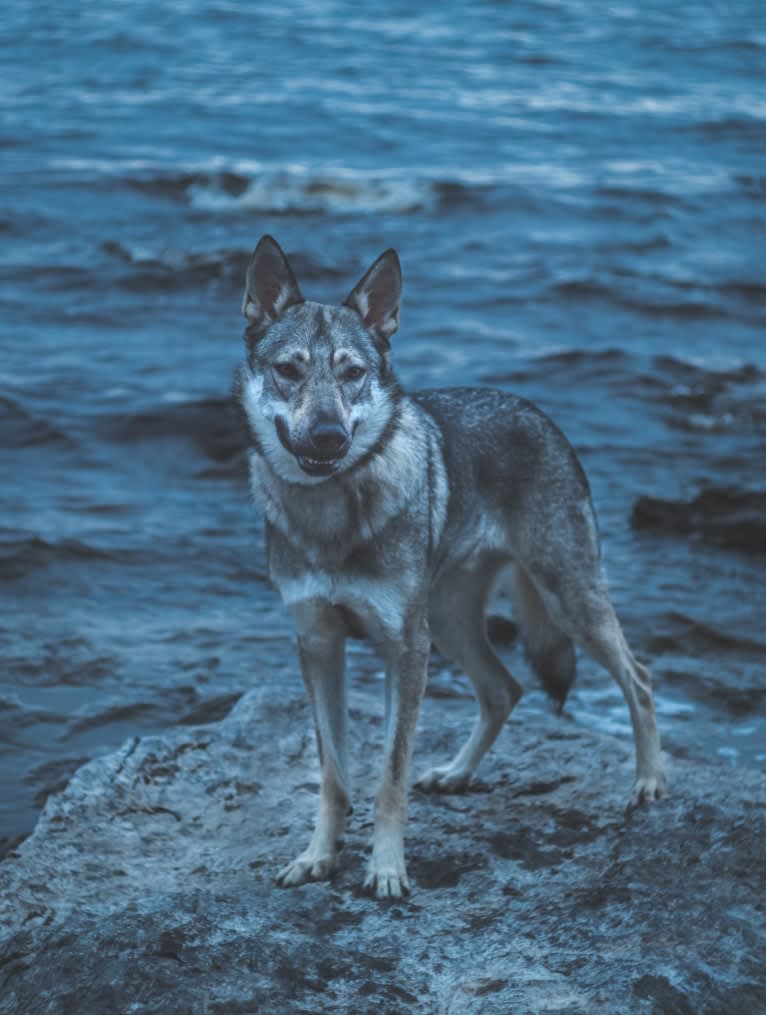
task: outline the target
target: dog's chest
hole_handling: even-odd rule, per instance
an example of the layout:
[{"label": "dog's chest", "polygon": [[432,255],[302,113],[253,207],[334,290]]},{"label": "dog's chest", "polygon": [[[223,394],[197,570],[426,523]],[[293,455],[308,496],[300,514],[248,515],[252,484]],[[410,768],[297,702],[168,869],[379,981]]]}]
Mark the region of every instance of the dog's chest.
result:
[{"label": "dog's chest", "polygon": [[317,565],[328,553],[337,559],[337,550],[345,555],[348,546],[373,539],[402,508],[406,500],[406,493],[399,484],[367,480],[354,483],[330,483],[312,486],[289,485],[281,482],[258,456],[253,454],[250,461],[251,487],[254,499],[263,511],[269,524],[302,549],[307,559]]},{"label": "dog's chest", "polygon": [[422,537],[422,524],[407,513],[384,513],[380,507],[361,525],[355,509],[347,504],[339,504],[337,513],[325,519],[317,518],[317,511],[311,511],[312,524],[304,526],[295,520],[296,510],[291,511],[292,523],[287,529],[270,523],[267,529],[267,558],[269,575],[288,609],[315,600],[346,608],[356,616],[371,636],[398,636],[409,603],[417,599],[427,575],[427,549]]},{"label": "dog's chest", "polygon": [[309,600],[318,600],[347,609],[359,619],[369,635],[399,636],[409,603],[418,599],[427,576],[426,550],[418,527],[405,515],[391,519],[389,525],[367,540],[360,540],[357,532],[345,531],[329,543],[308,538],[296,543],[294,530],[289,537],[279,531],[269,530],[267,557],[270,576],[289,609]]},{"label": "dog's chest", "polygon": [[274,581],[286,606],[291,609],[312,600],[319,600],[347,610],[359,620],[366,633],[373,637],[398,637],[402,628],[411,590],[387,578],[371,578],[340,571],[312,570],[298,576],[275,575]]}]

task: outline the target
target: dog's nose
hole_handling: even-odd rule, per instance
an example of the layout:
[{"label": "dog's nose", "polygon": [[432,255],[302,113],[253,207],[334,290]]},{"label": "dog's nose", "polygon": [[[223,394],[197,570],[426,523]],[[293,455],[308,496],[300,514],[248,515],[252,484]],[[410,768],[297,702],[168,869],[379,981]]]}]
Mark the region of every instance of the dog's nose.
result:
[{"label": "dog's nose", "polygon": [[339,422],[332,420],[321,420],[312,427],[310,434],[311,440],[315,449],[324,456],[331,457],[346,449],[348,437],[346,429]]}]

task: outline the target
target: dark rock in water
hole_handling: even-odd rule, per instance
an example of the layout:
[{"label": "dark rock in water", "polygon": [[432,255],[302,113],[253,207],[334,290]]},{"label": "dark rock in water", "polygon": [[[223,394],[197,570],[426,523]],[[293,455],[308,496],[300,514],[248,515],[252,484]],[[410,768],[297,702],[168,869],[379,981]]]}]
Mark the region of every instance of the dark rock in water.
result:
[{"label": "dark rock in water", "polygon": [[707,543],[729,549],[736,549],[751,553],[766,553],[766,492],[744,491],[728,488],[711,487],[702,491],[692,501],[672,501],[649,497],[640,497],[632,509],[631,524],[634,529],[649,529],[670,534],[695,536]]},{"label": "dark rock in water", "polygon": [[[307,704],[297,686],[277,700],[264,690],[248,694],[221,723],[136,740],[78,770],[65,792],[49,799],[34,834],[0,865],[0,1012],[316,1013],[429,1013],[766,1011],[766,779],[758,773],[675,761],[670,768],[671,796],[651,808],[624,815],[633,770],[631,745],[583,731],[570,722],[518,709],[484,768],[484,780],[465,796],[411,795],[407,861],[414,894],[406,901],[382,904],[360,893],[370,828],[369,811],[379,764],[383,704],[363,690],[355,690],[353,770],[357,797],[339,872],[333,881],[286,890],[274,886],[277,869],[306,844],[317,803],[317,769]],[[472,724],[475,706],[469,701],[426,699],[415,759],[417,769],[443,757]]]}]

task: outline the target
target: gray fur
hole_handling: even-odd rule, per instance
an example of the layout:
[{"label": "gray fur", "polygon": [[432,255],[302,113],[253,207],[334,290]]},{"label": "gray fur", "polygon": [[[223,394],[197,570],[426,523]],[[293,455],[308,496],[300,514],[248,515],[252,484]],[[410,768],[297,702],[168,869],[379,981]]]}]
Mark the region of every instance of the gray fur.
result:
[{"label": "gray fur", "polygon": [[[236,384],[252,435],[251,489],[266,518],[268,573],[297,622],[302,673],[314,708],[322,771],[319,819],[310,845],[277,879],[286,886],[329,876],[335,868],[350,796],[346,750],[346,689],[342,648],[347,634],[363,629],[378,646],[386,664],[386,733],[384,778],[377,799],[375,829],[366,885],[381,898],[409,891],[403,850],[408,764],[431,640],[472,677],[481,712],[469,739],[454,760],[421,776],[420,788],[436,791],[464,790],[522,692],[486,639],[485,607],[499,573],[514,566],[514,607],[530,661],[550,693],[562,704],[574,676],[576,642],[607,668],[620,685],[630,709],[637,751],[637,776],[632,803],[662,795],[664,775],[648,672],[631,655],[613,611],[601,569],[597,528],[586,477],[568,440],[542,412],[523,399],[493,389],[450,389],[404,396],[390,368],[388,340],[398,324],[401,281],[396,253],[388,250],[365,274],[342,307],[305,302],[279,245],[268,236],[258,245],[248,275],[244,303],[248,357]],[[329,450],[319,439],[329,427],[335,444]]]},{"label": "gray fur", "polygon": [[576,660],[574,644],[552,621],[537,590],[522,567],[515,567],[511,589],[514,613],[518,621],[527,658],[546,691],[558,705],[560,712],[575,678]]}]

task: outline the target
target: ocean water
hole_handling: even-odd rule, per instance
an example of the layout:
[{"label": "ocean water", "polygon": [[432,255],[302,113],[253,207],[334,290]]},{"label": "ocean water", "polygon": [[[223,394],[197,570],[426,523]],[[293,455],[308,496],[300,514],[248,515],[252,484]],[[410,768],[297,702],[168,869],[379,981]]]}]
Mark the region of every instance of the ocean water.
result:
[{"label": "ocean water", "polygon": [[[342,2],[240,4],[230,1],[32,3],[5,0],[0,41],[0,308],[0,847],[28,833],[43,802],[82,763],[134,735],[219,718],[254,683],[300,686],[289,621],[264,577],[260,522],[248,500],[240,436],[229,414],[228,391],[242,349],[241,290],[248,256],[261,234],[272,232],[291,256],[306,296],[330,302],[342,299],[372,259],[389,245],[400,252],[406,285],[395,359],[406,387],[496,383],[536,401],[561,425],[579,451],[592,483],[613,597],[633,648],[652,665],[663,740],[670,753],[766,769],[766,591],[764,555],[630,528],[631,509],[640,494],[687,500],[709,485],[764,491],[766,405],[766,16],[761,2],[568,2],[371,4]],[[568,708],[572,720],[629,737],[627,711],[609,677],[585,659]],[[350,653],[354,681],[379,681],[379,663],[363,645]],[[507,658],[531,692],[519,708],[545,707],[517,648]]]}]

